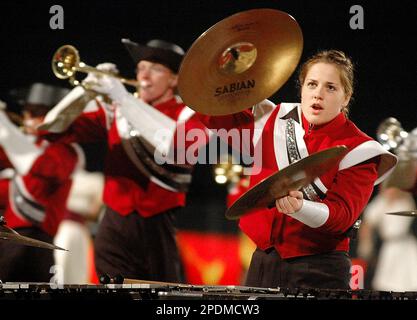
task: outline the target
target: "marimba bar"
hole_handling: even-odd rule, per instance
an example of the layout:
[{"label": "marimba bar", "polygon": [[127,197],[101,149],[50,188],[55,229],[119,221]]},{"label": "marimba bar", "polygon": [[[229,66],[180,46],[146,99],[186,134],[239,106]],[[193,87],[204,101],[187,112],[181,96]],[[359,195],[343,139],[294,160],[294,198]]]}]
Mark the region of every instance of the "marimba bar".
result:
[{"label": "marimba bar", "polygon": [[54,283],[0,283],[0,299],[49,300],[60,299],[96,299],[147,300],[189,299],[204,300],[327,300],[417,300],[417,292],[392,292],[365,290],[344,290],[304,288],[297,289],[279,288],[264,288],[240,286],[208,286],[198,285],[145,283],[140,283],[88,285],[58,285]]}]

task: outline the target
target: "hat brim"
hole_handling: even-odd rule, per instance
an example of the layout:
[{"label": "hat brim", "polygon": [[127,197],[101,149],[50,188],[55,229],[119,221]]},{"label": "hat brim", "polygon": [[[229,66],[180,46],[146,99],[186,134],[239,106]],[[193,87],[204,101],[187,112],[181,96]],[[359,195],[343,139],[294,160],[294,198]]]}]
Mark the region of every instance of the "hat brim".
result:
[{"label": "hat brim", "polygon": [[143,60],[159,63],[165,65],[175,73],[177,73],[182,59],[182,56],[171,51],[159,48],[152,47],[135,43],[131,41],[123,41],[122,41],[129,53],[135,64],[136,64]]}]

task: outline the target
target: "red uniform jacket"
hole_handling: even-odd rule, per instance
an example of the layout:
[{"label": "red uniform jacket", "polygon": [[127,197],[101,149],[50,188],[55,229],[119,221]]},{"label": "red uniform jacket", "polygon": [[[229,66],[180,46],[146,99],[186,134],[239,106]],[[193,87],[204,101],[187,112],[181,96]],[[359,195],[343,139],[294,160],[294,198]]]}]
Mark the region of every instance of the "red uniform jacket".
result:
[{"label": "red uniform jacket", "polygon": [[252,144],[243,148],[247,151],[254,151],[255,164],[260,170],[259,174],[251,176],[251,186],[290,164],[288,158],[286,127],[288,119],[295,119],[296,141],[301,158],[313,153],[339,145],[344,145],[348,147],[349,152],[342,160],[339,165],[314,181],[316,187],[322,195],[321,200],[329,209],[329,216],[325,224],[317,228],[312,228],[286,214],[279,213],[276,208],[260,210],[244,216],[240,219],[240,227],[262,250],[275,246],[281,257],[286,258],[309,255],[336,250],[348,251],[349,240],[345,233],[358,218],[370,198],[376,179],[382,180],[396,163],[395,157],[383,150],[381,146],[361,131],[341,113],[329,123],[316,127],[311,127],[302,114],[298,104],[281,104],[263,117],[261,121],[255,122],[251,111],[246,111],[228,116],[200,118],[210,128],[229,128],[249,129],[252,133]]},{"label": "red uniform jacket", "polygon": [[[185,193],[171,190],[162,186],[140,172],[127,155],[121,141],[121,136],[116,119],[117,110],[108,105],[100,104],[98,111],[85,113],[78,117],[65,133],[57,135],[49,136],[49,139],[57,139],[68,142],[97,142],[107,138],[108,150],[105,161],[105,185],[103,199],[104,203],[115,211],[123,215],[136,211],[144,217],[149,217],[176,207],[185,205]],[[177,131],[180,125],[187,132],[191,129],[201,129],[205,133],[207,129],[201,123],[196,116],[191,116],[185,121],[179,121],[180,116],[186,107],[183,103],[173,99],[158,105],[155,108],[177,122]],[[207,134],[205,140],[200,143],[205,145],[208,139]],[[185,147],[190,146],[194,142],[186,142]]]},{"label": "red uniform jacket", "polygon": [[80,150],[75,146],[65,144],[58,143],[49,145],[45,150],[44,153],[37,158],[28,174],[24,176],[16,175],[10,180],[3,180],[0,184],[2,195],[8,194],[7,202],[4,203],[5,209],[4,215],[8,226],[14,229],[19,228],[36,226],[52,236],[55,235],[59,224],[67,213],[66,202],[71,186],[71,175],[76,168],[83,165],[83,158],[80,154]]}]

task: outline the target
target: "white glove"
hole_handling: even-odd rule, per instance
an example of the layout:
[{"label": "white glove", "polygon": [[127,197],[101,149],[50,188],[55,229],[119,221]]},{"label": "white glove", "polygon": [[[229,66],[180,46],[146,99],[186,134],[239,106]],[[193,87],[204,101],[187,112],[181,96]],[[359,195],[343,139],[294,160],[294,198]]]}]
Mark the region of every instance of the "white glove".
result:
[{"label": "white glove", "polygon": [[99,70],[113,73],[114,74],[119,74],[119,71],[116,64],[108,62],[106,62],[96,65],[96,68]]},{"label": "white glove", "polygon": [[[112,100],[117,103],[121,102],[128,92],[120,81],[113,77],[94,72],[90,72],[86,78],[82,82],[85,87],[98,93],[106,95]],[[103,71],[112,73],[116,75],[119,73],[116,64],[105,62],[107,63],[102,63],[96,66],[97,69]]]},{"label": "white glove", "polygon": [[89,89],[99,93],[107,96],[114,102],[121,104],[126,97],[130,95],[124,86],[121,81],[113,77],[104,75],[102,76],[98,76],[95,82],[88,82]]},{"label": "white glove", "polygon": [[[112,63],[107,62],[96,65],[96,69],[97,69],[101,71],[109,72],[114,74],[117,75],[119,74],[119,71],[116,65]],[[101,77],[102,75],[98,73],[90,72],[87,76],[83,81],[83,83],[96,82],[98,77]]]}]

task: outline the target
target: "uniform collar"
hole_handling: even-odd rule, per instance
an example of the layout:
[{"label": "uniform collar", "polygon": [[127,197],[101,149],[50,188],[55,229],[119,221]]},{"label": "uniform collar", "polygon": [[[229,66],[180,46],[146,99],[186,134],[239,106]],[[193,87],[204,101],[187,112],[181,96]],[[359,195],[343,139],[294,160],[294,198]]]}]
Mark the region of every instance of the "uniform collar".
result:
[{"label": "uniform collar", "polygon": [[316,133],[328,133],[333,131],[341,127],[345,124],[347,120],[346,117],[343,112],[340,112],[335,118],[327,123],[320,125],[310,125],[310,124],[305,117],[303,113],[302,116],[302,121],[303,129],[307,132],[312,131]]},{"label": "uniform collar", "polygon": [[160,110],[164,110],[164,109],[172,107],[172,106],[177,104],[176,102],[176,98],[174,97],[168,100],[158,104],[154,106],[156,109]]},{"label": "uniform collar", "polygon": [[162,103],[155,105],[154,108],[159,111],[163,113],[173,119],[176,120],[184,105],[181,101],[180,103],[175,95],[174,97]]}]

